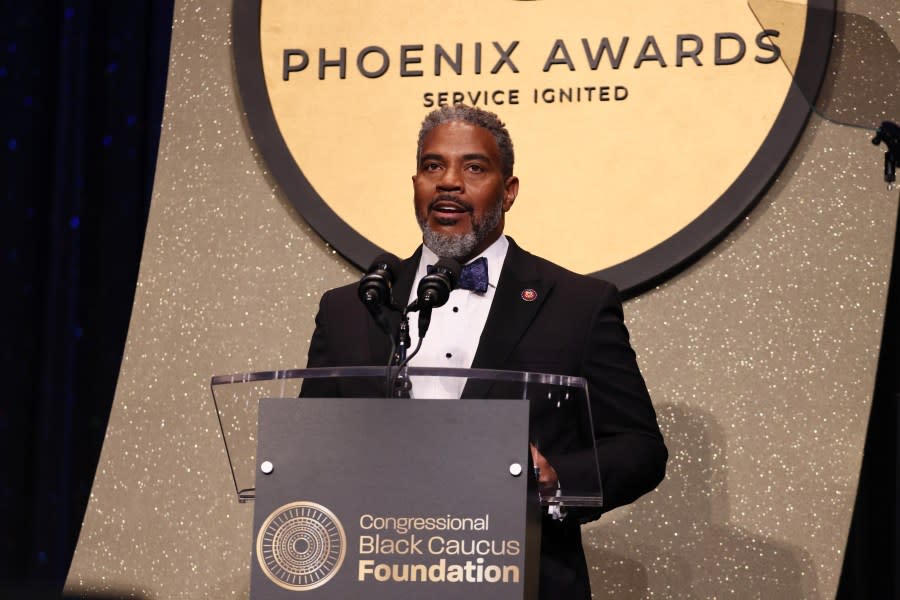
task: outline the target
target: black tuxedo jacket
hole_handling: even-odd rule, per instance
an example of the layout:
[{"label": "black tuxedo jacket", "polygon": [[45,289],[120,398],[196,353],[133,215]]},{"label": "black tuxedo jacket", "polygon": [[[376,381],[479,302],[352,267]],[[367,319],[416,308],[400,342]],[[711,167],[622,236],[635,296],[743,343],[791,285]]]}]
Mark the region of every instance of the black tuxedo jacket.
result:
[{"label": "black tuxedo jacket", "polygon": [[[654,488],[664,476],[667,453],[651,402],[629,341],[617,289],[608,282],[576,274],[520,249],[512,239],[472,367],[573,375],[588,380],[604,500],[604,511],[626,504]],[[326,292],[321,301],[308,357],[308,367],[384,365],[389,361],[390,343],[357,297],[356,283]],[[595,481],[596,475],[586,411],[559,412],[556,401],[539,396],[532,400],[531,425],[533,439],[556,470],[561,483]],[[549,599],[590,598],[588,573],[581,544],[579,523],[597,517],[598,513],[575,511],[562,521],[543,520],[541,552],[540,597]],[[315,382],[316,388],[304,386],[304,396],[384,396],[384,389],[375,389],[360,380],[328,383]],[[392,291],[398,305],[407,303],[420,257],[419,251],[402,263]],[[463,397],[510,397],[499,384],[489,387],[472,381],[464,390]]]}]

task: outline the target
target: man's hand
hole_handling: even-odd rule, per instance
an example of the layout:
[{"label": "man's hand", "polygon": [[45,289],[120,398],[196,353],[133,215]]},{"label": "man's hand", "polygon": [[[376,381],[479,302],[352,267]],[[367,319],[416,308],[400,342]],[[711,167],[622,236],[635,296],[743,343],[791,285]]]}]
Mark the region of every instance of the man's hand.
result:
[{"label": "man's hand", "polygon": [[556,471],[543,455],[538,450],[534,444],[530,444],[530,448],[532,457],[533,464],[537,471],[537,478],[540,490],[545,492],[548,491],[555,492],[558,486],[558,477]]}]

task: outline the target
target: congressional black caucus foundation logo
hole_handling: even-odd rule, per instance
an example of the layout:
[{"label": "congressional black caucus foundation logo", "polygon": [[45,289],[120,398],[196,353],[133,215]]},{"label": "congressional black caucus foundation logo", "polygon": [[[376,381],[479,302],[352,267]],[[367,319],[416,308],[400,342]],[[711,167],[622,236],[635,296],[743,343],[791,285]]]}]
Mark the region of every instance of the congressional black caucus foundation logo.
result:
[{"label": "congressional black caucus foundation logo", "polygon": [[287,198],[319,235],[357,266],[364,267],[382,250],[407,256],[422,238],[411,209],[416,135],[424,113],[440,105],[463,102],[497,112],[508,126],[515,145],[520,191],[505,230],[526,248],[576,271],[611,279],[629,296],[660,282],[706,252],[750,211],[790,154],[811,113],[807,100],[793,83],[792,74],[814,90],[822,77],[831,41],[833,0],[753,1],[768,12],[762,19],[745,0],[605,2],[578,0],[533,2],[464,0],[442,5],[416,0],[301,2],[294,0],[235,0],[233,15],[234,49],[239,91],[256,144]]},{"label": "congressional black caucus foundation logo", "polygon": [[346,535],[340,522],[334,514],[323,506],[312,502],[298,501],[283,506],[275,510],[264,522],[257,536],[256,547],[258,562],[264,574],[274,583],[283,588],[293,591],[304,591],[314,589],[328,582],[339,570],[344,560],[346,549]]}]

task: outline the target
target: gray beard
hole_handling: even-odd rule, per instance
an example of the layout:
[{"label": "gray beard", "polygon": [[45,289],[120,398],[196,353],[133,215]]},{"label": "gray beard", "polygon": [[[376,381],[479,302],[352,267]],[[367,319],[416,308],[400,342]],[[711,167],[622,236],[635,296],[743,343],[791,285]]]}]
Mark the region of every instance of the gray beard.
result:
[{"label": "gray beard", "polygon": [[469,257],[474,250],[499,224],[503,214],[501,202],[498,202],[494,210],[486,214],[483,219],[479,221],[473,220],[471,232],[459,235],[440,233],[428,228],[426,220],[417,216],[417,220],[423,233],[423,243],[440,258],[449,258],[457,260]]}]

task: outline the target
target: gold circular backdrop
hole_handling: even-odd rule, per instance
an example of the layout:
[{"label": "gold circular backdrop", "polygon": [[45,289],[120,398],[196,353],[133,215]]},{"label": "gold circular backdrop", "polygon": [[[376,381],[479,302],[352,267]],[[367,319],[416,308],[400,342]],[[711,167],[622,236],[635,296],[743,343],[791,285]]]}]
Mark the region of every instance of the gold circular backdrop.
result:
[{"label": "gold circular backdrop", "polygon": [[282,187],[303,216],[336,249],[362,268],[382,249],[406,257],[422,239],[413,215],[411,175],[415,172],[415,138],[424,115],[439,104],[463,101],[496,112],[507,124],[515,146],[520,192],[505,230],[525,248],[578,272],[600,274],[633,294],[664,278],[710,247],[749,210],[788,155],[809,114],[805,101],[792,91],[791,73],[818,75],[827,54],[831,23],[801,1],[767,18],[765,31],[745,0],[645,0],[641,2],[462,0],[447,4],[406,0],[309,2],[270,0],[235,3],[235,53],[240,91],[256,141]]}]

